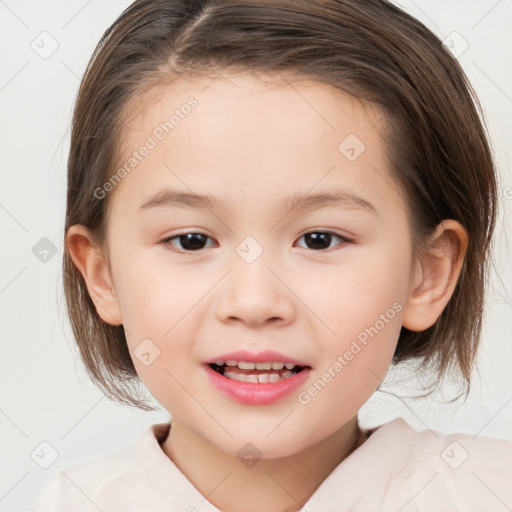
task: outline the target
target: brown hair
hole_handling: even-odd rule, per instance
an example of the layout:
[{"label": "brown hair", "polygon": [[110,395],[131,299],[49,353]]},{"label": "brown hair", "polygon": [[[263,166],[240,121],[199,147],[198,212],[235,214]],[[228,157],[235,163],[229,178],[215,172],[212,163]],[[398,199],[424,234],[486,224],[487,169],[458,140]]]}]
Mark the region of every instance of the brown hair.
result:
[{"label": "brown hair", "polygon": [[[92,56],[81,83],[74,111],[69,159],[65,235],[71,225],[82,224],[90,228],[103,248],[105,243],[108,196],[99,201],[93,192],[107,181],[118,164],[123,117],[131,100],[176,76],[207,76],[228,68],[255,74],[291,73],[296,79],[307,78],[331,85],[382,110],[390,166],[408,204],[415,258],[421,255],[428,237],[442,219],[455,219],[468,231],[469,245],[456,289],[435,325],[420,333],[402,328],[392,363],[415,359],[441,378],[454,366],[463,377],[468,394],[471,374],[480,337],[490,244],[496,217],[497,188],[494,164],[479,102],[458,61],[447,51],[439,39],[420,22],[385,0],[154,0],[137,0],[106,30]],[[64,289],[72,328],[83,360],[91,378],[112,399],[147,410],[152,408],[138,394],[140,385],[126,342],[123,326],[108,325],[99,318],[81,274],[73,264],[66,247],[63,262]]]}]

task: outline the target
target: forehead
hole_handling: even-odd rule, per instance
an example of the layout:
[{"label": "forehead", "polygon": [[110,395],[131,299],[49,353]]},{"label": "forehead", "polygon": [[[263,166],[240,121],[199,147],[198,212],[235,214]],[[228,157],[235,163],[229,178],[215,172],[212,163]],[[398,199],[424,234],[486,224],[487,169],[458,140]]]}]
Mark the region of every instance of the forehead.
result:
[{"label": "forehead", "polygon": [[[254,113],[260,113],[260,117],[265,116],[265,108],[276,107],[275,111],[285,121],[291,117],[309,119],[307,127],[310,133],[319,132],[327,129],[336,130],[340,119],[350,117],[352,124],[356,122],[369,123],[374,126],[384,120],[382,111],[377,105],[362,101],[331,85],[303,77],[294,77],[282,74],[277,77],[262,73],[257,74],[238,73],[225,71],[215,76],[195,77],[171,77],[159,85],[150,88],[130,99],[125,106],[121,122],[128,132],[140,130],[147,132],[153,129],[155,120],[166,121],[174,110],[179,110],[190,97],[196,98],[204,115],[202,121],[207,114],[221,114],[216,116],[217,121],[223,121],[236,110],[239,115],[251,114],[249,121],[254,122]],[[124,133],[130,138],[130,133]]]},{"label": "forehead", "polygon": [[283,77],[279,81],[263,74],[257,78],[251,75],[223,73],[215,78],[175,79],[152,89],[131,101],[124,114],[119,167],[151,140],[151,150],[116,187],[115,195],[125,188],[134,201],[158,192],[157,185],[180,185],[182,190],[225,197],[231,195],[269,197],[276,191],[289,191],[289,196],[303,192],[321,182],[327,188],[336,182],[351,186],[358,183],[363,175],[390,182],[385,149],[379,130],[384,121],[379,109],[326,84],[309,80],[291,81]]}]

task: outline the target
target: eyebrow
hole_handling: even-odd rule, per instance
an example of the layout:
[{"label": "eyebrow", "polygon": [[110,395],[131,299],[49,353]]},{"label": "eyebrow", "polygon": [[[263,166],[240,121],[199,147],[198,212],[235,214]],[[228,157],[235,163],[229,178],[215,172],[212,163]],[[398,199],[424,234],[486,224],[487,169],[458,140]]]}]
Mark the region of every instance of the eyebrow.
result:
[{"label": "eyebrow", "polygon": [[[334,191],[336,192],[311,194],[306,195],[302,194],[295,194],[284,199],[281,204],[283,208],[289,211],[308,210],[314,210],[330,206],[340,206],[349,209],[355,209],[367,211],[375,215],[378,215],[377,211],[373,204],[362,198],[354,194],[343,191]],[[146,210],[158,207],[188,207],[200,209],[209,209],[211,210],[220,209],[224,206],[225,202],[216,197],[208,195],[201,195],[190,193],[177,191],[166,188],[155,194],[146,200],[140,205],[139,210]]]}]

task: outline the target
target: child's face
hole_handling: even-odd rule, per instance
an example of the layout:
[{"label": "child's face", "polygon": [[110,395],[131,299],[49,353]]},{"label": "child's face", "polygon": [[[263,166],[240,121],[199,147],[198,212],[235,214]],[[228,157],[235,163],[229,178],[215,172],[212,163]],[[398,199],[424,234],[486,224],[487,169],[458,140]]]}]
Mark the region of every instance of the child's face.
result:
[{"label": "child's face", "polygon": [[[230,78],[181,81],[152,92],[127,121],[129,128],[124,132],[125,162],[146,143],[147,153],[114,190],[108,224],[112,278],[130,350],[138,375],[153,395],[183,426],[233,456],[249,440],[268,458],[290,455],[335,433],[350,421],[375,390],[388,368],[401,330],[402,307],[410,291],[412,263],[411,242],[406,210],[386,162],[384,145],[378,132],[379,117],[339,91],[317,83],[288,86],[264,84],[246,76],[226,75]],[[306,381],[273,403],[248,405],[231,398],[212,385],[205,365],[241,348],[253,354],[271,349],[310,366]],[[166,204],[141,209],[141,205],[166,188],[177,192],[215,197],[219,204],[208,208]],[[375,211],[351,202],[318,203],[319,208],[288,210],[291,195],[350,193],[372,204]],[[172,131],[157,130],[177,110]],[[182,236],[163,244],[164,239],[186,233],[204,233],[188,241]],[[350,241],[328,236],[304,234],[330,231]],[[191,95],[198,105],[183,109]]]}]

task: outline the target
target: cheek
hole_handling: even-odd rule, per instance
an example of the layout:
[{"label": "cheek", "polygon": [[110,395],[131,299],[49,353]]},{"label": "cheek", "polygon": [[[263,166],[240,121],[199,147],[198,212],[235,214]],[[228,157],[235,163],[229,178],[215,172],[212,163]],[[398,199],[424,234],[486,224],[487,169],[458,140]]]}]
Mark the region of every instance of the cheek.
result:
[{"label": "cheek", "polygon": [[326,334],[321,349],[323,353],[320,383],[328,381],[334,383],[327,386],[325,398],[330,397],[325,403],[342,401],[360,407],[371,395],[380,383],[387,371],[396,347],[401,328],[402,312],[408,274],[404,271],[409,263],[407,247],[400,247],[397,240],[389,240],[388,243],[360,252],[357,259],[333,272],[324,289],[325,293],[317,293],[312,301],[319,312],[322,319],[330,329],[324,329]]},{"label": "cheek", "polygon": [[120,285],[119,292],[119,299],[125,325],[139,336],[152,337],[163,339],[188,312],[192,310],[206,290],[206,284],[181,266],[171,262],[166,258],[165,250],[156,247],[149,250],[132,253],[119,262],[117,276]]},{"label": "cheek", "polygon": [[[331,338],[343,342],[354,338],[367,327],[376,323],[383,314],[390,322],[386,324],[386,332],[389,325],[400,323],[400,316],[398,311],[403,305],[409,275],[403,270],[408,268],[408,253],[397,254],[391,247],[373,247],[359,251],[352,261],[342,264],[322,280],[324,287],[309,288],[314,291],[308,295],[312,309],[316,310],[329,329]],[[394,331],[400,328],[395,326]]]},{"label": "cheek", "polygon": [[198,315],[202,304],[200,300],[212,285],[208,280],[198,279],[197,273],[184,272],[179,266],[166,263],[166,259],[160,255],[158,260],[140,257],[133,252],[117,266],[117,276],[120,286],[118,292],[127,342],[138,375],[157,400],[162,393],[178,396],[183,394],[179,382],[187,381],[187,374],[189,370],[182,362],[193,360],[193,340],[198,327]]},{"label": "cheek", "polygon": [[401,314],[402,306],[399,301],[391,302],[387,295],[379,297],[373,295],[371,299],[364,295],[357,297],[353,296],[345,302],[343,311],[339,314],[337,323],[332,322],[337,336],[327,336],[320,348],[323,354],[313,385],[304,391],[301,403],[311,402],[310,412],[318,417],[329,418],[325,424],[337,425],[340,418],[332,415],[333,406],[347,422],[367,401],[381,383],[388,370],[395,350],[401,327]]},{"label": "cheek", "polygon": [[191,305],[181,297],[175,295],[162,279],[153,281],[146,280],[140,283],[140,294],[137,294],[137,285],[132,291],[133,295],[127,308],[128,328],[125,324],[126,339],[137,374],[154,398],[168,410],[173,411],[187,406],[190,401],[190,396],[196,393],[195,384],[189,377],[191,363],[193,356],[194,316],[191,312]]}]

